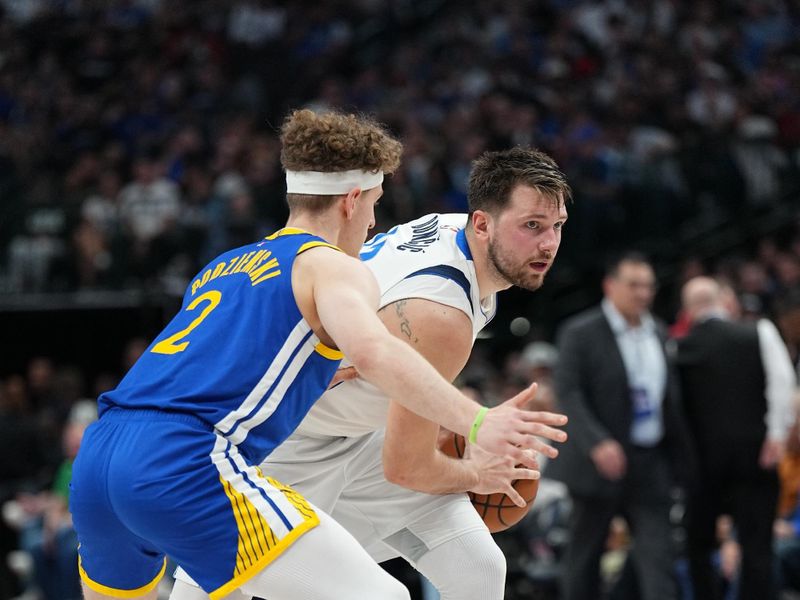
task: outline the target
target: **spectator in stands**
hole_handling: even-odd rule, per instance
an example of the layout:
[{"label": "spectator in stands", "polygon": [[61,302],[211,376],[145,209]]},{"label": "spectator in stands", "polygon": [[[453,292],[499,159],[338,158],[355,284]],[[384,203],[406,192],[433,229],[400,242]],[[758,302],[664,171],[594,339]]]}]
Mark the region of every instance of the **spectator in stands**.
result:
[{"label": "spectator in stands", "polygon": [[21,530],[21,549],[32,558],[32,576],[28,592],[40,594],[44,600],[79,600],[81,596],[79,575],[76,568],[78,543],[68,509],[69,487],[73,462],[78,450],[85,428],[96,419],[96,403],[87,400],[74,405],[62,433],[62,451],[64,456],[49,490],[30,494],[19,494],[11,506],[4,506],[4,514],[7,518],[13,514],[12,523]]},{"label": "spectator in stands", "polygon": [[[41,486],[46,475],[46,460],[34,412],[29,400],[26,383],[23,377],[15,374],[0,383],[0,504],[4,504],[20,493],[34,491]],[[18,592],[18,583],[6,560],[8,553],[19,546],[18,532],[8,524],[4,518],[0,523],[0,597],[11,598]]]},{"label": "spectator in stands", "polygon": [[795,421],[787,436],[786,452],[779,465],[780,493],[776,520],[773,531],[775,539],[775,572],[776,586],[779,591],[791,590],[800,594],[800,409],[800,394],[796,393],[794,397]]},{"label": "spectator in stands", "polygon": [[795,376],[787,350],[775,326],[763,318],[753,323],[738,323],[731,320],[726,310],[720,285],[708,276],[689,280],[682,290],[682,305],[692,320],[692,329],[678,344],[678,362],[682,393],[699,471],[689,490],[687,508],[688,551],[695,597],[710,600],[720,597],[719,585],[711,565],[711,555],[716,545],[716,521],[721,514],[731,513],[742,550],[740,584],[740,598],[770,598],[773,591],[772,568],[772,525],[776,510],[778,487],[776,467],[782,456],[788,428],[792,421],[792,400],[796,385]]},{"label": "spectator in stands", "polygon": [[158,157],[152,150],[136,157],[133,168],[134,179],[122,188],[119,197],[120,220],[125,237],[128,242],[129,267],[137,274],[143,276],[153,272],[153,265],[163,265],[170,257],[176,241],[174,237],[176,226],[181,209],[180,196],[178,186],[163,176],[163,169]]},{"label": "spectator in stands", "polygon": [[573,503],[564,571],[564,600],[595,600],[600,597],[599,564],[613,517],[621,514],[626,518],[636,544],[632,554],[642,600],[665,600],[678,598],[673,573],[675,554],[671,538],[670,509],[674,459],[680,455],[683,438],[676,385],[665,351],[666,331],[649,313],[656,289],[655,273],[646,258],[638,253],[625,253],[611,263],[603,283],[604,299],[601,305],[577,316],[563,325],[559,333],[559,358],[554,375],[560,409],[568,416],[570,441],[563,445],[559,459],[550,464],[546,475],[566,483]]},{"label": "spectator in stands", "polygon": [[[251,149],[277,140],[268,124],[280,120],[284,106],[306,103],[373,112],[415,143],[414,157],[396,179],[396,196],[459,205],[462,163],[481,149],[521,143],[541,146],[556,157],[589,200],[579,205],[593,208],[604,224],[586,218],[583,239],[616,241],[608,228],[620,231],[637,220],[653,230],[645,237],[658,245],[660,214],[678,231],[699,211],[708,228],[736,212],[745,195],[758,204],[774,204],[797,178],[800,147],[791,41],[796,16],[787,0],[725,8],[712,3],[605,3],[601,2],[460,4],[448,2],[376,9],[377,4],[355,0],[315,5],[311,16],[303,5],[202,0],[185,5],[164,2],[115,0],[105,3],[4,2],[0,20],[0,47],[12,48],[0,74],[0,135],[4,165],[0,186],[13,218],[1,224],[12,289],[49,289],[47,265],[62,253],[79,221],[66,210],[70,198],[79,203],[107,172],[124,173],[141,148],[163,147],[168,179],[180,184],[188,162],[199,158],[203,169],[217,178],[232,166],[249,183],[259,217],[280,221],[267,205],[278,177],[252,165]],[[150,239],[174,200],[158,201],[151,219],[138,212],[133,231]],[[385,202],[379,223],[406,221],[407,204]],[[249,123],[231,148],[228,127],[233,120]],[[657,131],[659,142],[642,153],[642,135]],[[582,265],[596,266],[594,253],[575,252]],[[771,135],[767,152],[753,152],[753,139],[762,141]],[[657,205],[649,212],[639,199],[645,196]],[[222,164],[219,155],[240,164]]]}]

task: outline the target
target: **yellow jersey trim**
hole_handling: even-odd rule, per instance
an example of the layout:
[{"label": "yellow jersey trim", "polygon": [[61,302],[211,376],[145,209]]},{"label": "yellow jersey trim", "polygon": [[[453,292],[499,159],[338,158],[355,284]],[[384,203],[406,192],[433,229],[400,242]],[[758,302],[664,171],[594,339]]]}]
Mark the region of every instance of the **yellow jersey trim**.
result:
[{"label": "yellow jersey trim", "polygon": [[343,353],[339,350],[330,347],[321,342],[318,342],[315,347],[315,351],[324,357],[330,360],[342,360],[344,357]]},{"label": "yellow jersey trim", "polygon": [[260,572],[281,554],[302,535],[319,524],[319,517],[315,513],[313,517],[309,518],[295,528],[285,536],[266,554],[250,566],[245,568],[243,572],[209,594],[210,600],[218,600],[226,596],[240,587]]},{"label": "yellow jersey trim", "polygon": [[89,588],[98,593],[117,598],[137,598],[149,592],[155,588],[165,573],[166,565],[166,556],[159,573],[152,581],[143,586],[136,589],[128,590],[117,589],[103,585],[91,579],[82,566],[82,562],[79,555],[78,560],[79,573],[82,580]]},{"label": "yellow jersey trim", "polygon": [[273,240],[279,237],[287,235],[305,234],[310,233],[302,229],[293,227],[285,227],[266,237],[265,239],[269,240]]},{"label": "yellow jersey trim", "polygon": [[326,242],[318,241],[311,241],[304,244],[297,250],[297,255],[298,255],[310,249],[317,247],[327,247],[341,252],[342,250],[336,246]]}]

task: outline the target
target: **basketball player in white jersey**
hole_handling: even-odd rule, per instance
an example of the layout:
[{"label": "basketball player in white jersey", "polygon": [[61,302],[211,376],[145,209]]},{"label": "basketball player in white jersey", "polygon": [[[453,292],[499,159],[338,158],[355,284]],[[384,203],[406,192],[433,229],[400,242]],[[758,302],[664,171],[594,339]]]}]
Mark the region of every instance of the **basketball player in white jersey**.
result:
[{"label": "basketball player in white jersey", "polygon": [[[364,379],[353,379],[330,389],[314,406],[294,434],[268,457],[265,467],[279,479],[291,485],[346,527],[378,562],[401,555],[430,580],[445,600],[495,600],[504,597],[506,560],[464,492],[506,492],[519,503],[523,501],[510,485],[516,477],[514,462],[482,451],[471,444],[467,460],[452,459],[437,449],[439,426],[394,403]],[[567,216],[565,205],[572,193],[563,174],[550,157],[533,149],[517,148],[485,154],[474,163],[469,182],[470,214],[431,214],[378,235],[362,247],[361,257],[378,281],[381,294],[379,317],[391,332],[414,347],[447,378],[453,380],[466,363],[477,334],[495,315],[495,293],[514,285],[531,290],[539,288],[556,255]],[[172,600],[194,600],[206,597],[179,572]],[[558,452],[542,443],[536,448],[553,458]],[[556,424],[549,413],[538,413],[543,423]],[[248,598],[239,592],[229,598]]]}]

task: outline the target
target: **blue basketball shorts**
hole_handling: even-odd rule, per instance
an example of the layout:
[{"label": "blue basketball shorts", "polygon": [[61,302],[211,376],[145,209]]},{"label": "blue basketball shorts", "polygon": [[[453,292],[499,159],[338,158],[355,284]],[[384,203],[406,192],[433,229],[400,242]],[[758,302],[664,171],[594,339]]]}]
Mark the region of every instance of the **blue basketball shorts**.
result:
[{"label": "blue basketball shorts", "polygon": [[224,597],[254,576],[306,532],[318,524],[318,517],[303,497],[290,488],[262,474],[258,468],[247,463],[234,446],[203,421],[191,415],[155,411],[114,408],[87,429],[73,468],[70,505],[79,542],[79,571],[84,584],[98,592],[121,598],[139,596],[153,589],[165,571],[165,555],[172,557],[213,599]]}]

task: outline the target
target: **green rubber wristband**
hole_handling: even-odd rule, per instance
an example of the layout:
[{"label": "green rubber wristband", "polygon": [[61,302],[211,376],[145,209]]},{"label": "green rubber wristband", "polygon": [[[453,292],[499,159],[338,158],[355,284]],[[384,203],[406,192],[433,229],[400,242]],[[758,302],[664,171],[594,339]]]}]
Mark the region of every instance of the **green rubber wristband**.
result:
[{"label": "green rubber wristband", "polygon": [[481,407],[478,412],[471,426],[468,439],[470,443],[475,444],[477,439],[477,434],[480,427],[483,422],[486,415],[489,409],[488,407]]}]

